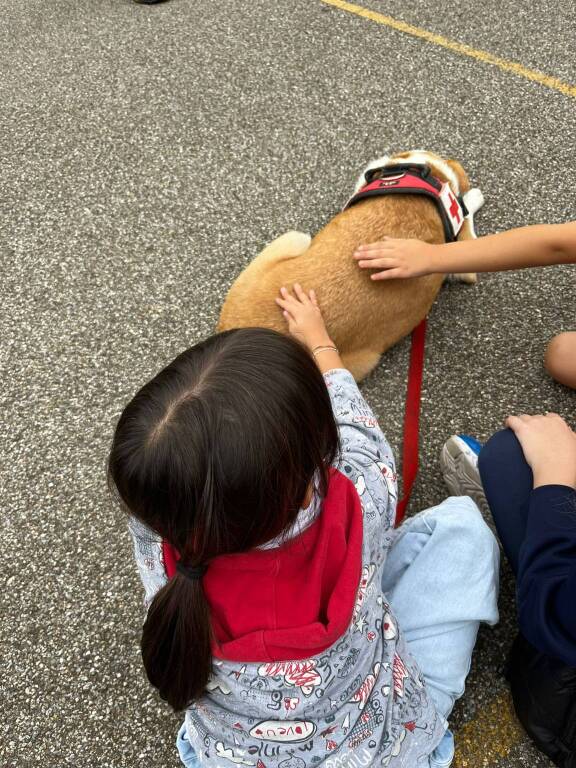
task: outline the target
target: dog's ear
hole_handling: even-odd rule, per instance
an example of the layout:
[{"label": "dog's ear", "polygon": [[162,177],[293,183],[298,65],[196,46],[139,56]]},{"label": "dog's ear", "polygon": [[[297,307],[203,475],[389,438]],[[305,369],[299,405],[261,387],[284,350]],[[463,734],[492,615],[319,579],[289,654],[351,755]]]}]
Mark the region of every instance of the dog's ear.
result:
[{"label": "dog's ear", "polygon": [[462,165],[457,161],[453,159],[447,159],[447,163],[457,176],[460,188],[460,194],[465,194],[470,189],[471,185],[467,174]]}]

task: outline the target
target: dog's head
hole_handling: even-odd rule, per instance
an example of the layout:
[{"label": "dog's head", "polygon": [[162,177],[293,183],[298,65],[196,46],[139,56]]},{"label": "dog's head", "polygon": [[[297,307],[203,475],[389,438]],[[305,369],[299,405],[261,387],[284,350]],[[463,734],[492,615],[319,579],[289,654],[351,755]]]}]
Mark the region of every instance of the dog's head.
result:
[{"label": "dog's head", "polygon": [[[430,166],[433,175],[441,180],[449,183],[453,193],[457,196],[465,194],[470,188],[470,184],[467,174],[459,162],[451,159],[444,159],[435,153],[423,150],[418,150],[399,153],[391,156],[383,156],[371,162],[364,171],[357,183],[355,191],[359,190],[365,183],[365,174],[368,170],[380,168],[384,166],[391,166],[410,163],[419,164],[426,164]],[[377,173],[373,178],[378,178]]]}]

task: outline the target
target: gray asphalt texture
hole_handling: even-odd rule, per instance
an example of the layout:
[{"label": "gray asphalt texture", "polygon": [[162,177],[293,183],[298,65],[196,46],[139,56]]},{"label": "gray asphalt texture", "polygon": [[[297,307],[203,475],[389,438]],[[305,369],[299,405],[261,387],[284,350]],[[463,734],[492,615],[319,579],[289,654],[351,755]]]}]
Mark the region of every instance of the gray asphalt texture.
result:
[{"label": "gray asphalt texture", "polygon": [[[145,679],[139,656],[142,598],[123,517],[107,494],[104,466],[113,428],[124,404],[139,387],[183,349],[211,333],[230,282],[266,243],[289,228],[315,233],[341,207],[363,165],[383,152],[424,147],[461,160],[487,199],[478,221],[481,234],[530,223],[569,221],[576,209],[576,101],[536,84],[310,0],[251,1],[172,0],[157,6],[140,6],[126,0],[6,0],[0,26],[0,296],[2,556],[0,766],[95,767],[179,766],[173,743],[180,720],[157,697]],[[412,513],[445,497],[437,459],[443,441],[453,432],[468,431],[484,440],[509,413],[555,411],[573,420],[576,395],[548,380],[541,365],[545,344],[557,332],[574,327],[575,268],[553,268],[482,276],[477,287],[446,283],[430,317],[423,400],[421,470],[411,506]],[[550,2],[521,6],[511,0],[453,3],[425,0],[373,2],[366,5],[568,80],[575,78],[574,5]],[[455,727],[474,718],[505,686],[499,671],[514,633],[513,583],[505,565],[502,577],[502,622],[494,630],[482,630],[466,694],[454,713]],[[395,449],[400,448],[408,350],[407,340],[389,352],[363,387]],[[526,741],[498,764],[505,766],[549,766]]]}]

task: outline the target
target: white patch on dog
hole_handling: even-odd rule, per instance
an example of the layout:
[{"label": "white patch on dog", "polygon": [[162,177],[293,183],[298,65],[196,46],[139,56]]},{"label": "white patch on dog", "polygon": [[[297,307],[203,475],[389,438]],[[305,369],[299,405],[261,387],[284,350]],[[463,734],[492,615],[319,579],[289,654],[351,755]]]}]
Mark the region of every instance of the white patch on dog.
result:
[{"label": "white patch on dog", "polygon": [[463,199],[465,205],[469,213],[466,218],[469,223],[470,233],[473,238],[477,237],[475,229],[474,216],[484,204],[485,200],[480,188],[471,188],[468,192],[464,194]]},{"label": "white patch on dog", "polygon": [[479,188],[471,188],[468,192],[464,194],[463,199],[467,209],[468,209],[469,213],[473,215],[479,211],[484,204],[485,200],[483,194]]}]

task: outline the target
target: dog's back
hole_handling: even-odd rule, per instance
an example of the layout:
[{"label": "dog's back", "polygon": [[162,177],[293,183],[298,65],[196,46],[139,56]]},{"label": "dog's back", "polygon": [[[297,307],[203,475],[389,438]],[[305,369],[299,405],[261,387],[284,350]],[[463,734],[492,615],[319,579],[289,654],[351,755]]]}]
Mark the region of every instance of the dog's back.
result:
[{"label": "dog's back", "polygon": [[407,280],[372,281],[368,272],[359,269],[352,256],[358,244],[376,242],[386,236],[421,239],[430,242],[439,243],[444,241],[443,228],[433,202],[423,197],[401,195],[371,198],[363,201],[337,215],[314,238],[307,249],[297,255],[283,254],[281,248],[268,256],[265,251],[246,268],[229,290],[217,329],[224,330],[239,327],[260,326],[286,332],[286,323],[274,301],[282,285],[290,287],[297,281],[307,290],[314,287],[330,334],[340,350],[345,364],[360,379],[372,369],[382,353],[414,328],[427,314],[443,280],[443,274]]}]

